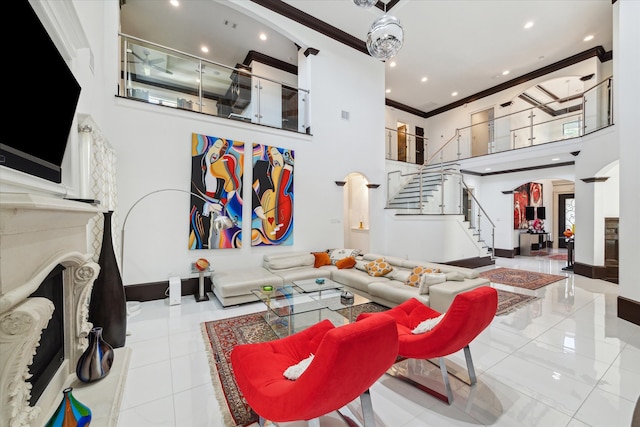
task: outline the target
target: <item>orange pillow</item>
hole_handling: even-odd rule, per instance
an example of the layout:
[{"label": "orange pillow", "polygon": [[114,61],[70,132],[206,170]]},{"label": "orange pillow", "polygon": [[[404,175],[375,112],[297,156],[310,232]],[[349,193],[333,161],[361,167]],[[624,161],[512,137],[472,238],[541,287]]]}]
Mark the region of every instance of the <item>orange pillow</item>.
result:
[{"label": "orange pillow", "polygon": [[331,265],[331,261],[328,253],[326,252],[313,252],[312,254],[314,255],[315,259],[314,264],[314,268],[318,268],[325,265]]},{"label": "orange pillow", "polygon": [[336,265],[338,269],[347,269],[352,268],[355,266],[356,262],[354,257],[347,257],[337,261],[335,265]]}]

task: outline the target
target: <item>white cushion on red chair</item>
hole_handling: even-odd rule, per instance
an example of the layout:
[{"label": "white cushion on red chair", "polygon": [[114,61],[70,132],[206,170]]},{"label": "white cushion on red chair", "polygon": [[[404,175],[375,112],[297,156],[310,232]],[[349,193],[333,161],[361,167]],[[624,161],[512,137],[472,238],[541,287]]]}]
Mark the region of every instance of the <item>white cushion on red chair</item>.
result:
[{"label": "white cushion on red chair", "polygon": [[312,353],[310,356],[302,360],[298,363],[289,367],[284,371],[284,375],[287,379],[294,380],[298,379],[301,374],[303,373],[313,360],[314,356]]}]

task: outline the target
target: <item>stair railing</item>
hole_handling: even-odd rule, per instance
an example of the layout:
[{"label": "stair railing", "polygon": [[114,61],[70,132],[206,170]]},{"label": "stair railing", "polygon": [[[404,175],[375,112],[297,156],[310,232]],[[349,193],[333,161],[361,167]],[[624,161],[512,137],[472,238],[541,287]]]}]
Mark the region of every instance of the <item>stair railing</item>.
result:
[{"label": "stair railing", "polygon": [[477,207],[477,229],[478,237],[481,242],[485,242],[482,236],[482,215],[484,215],[485,220],[490,224],[491,228],[491,248],[490,246],[491,259],[494,260],[495,258],[495,223],[491,219],[473,193],[469,188],[461,176],[461,181],[462,185],[467,191],[473,201]]}]

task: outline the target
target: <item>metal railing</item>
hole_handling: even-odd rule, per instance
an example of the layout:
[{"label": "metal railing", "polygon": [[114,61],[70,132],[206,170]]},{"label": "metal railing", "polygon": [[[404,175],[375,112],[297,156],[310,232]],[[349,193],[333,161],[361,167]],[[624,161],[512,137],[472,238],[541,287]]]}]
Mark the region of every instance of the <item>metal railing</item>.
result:
[{"label": "metal railing", "polygon": [[[235,67],[218,63],[144,40],[119,33],[121,66],[120,75],[119,96],[168,107],[187,110],[244,122],[302,133],[309,133],[310,127],[308,110],[309,102],[309,90],[299,88],[292,84],[253,74],[249,68],[238,63]],[[292,81],[297,81],[297,76],[292,75]]]},{"label": "metal railing", "polygon": [[[544,103],[538,103],[531,107],[522,109],[488,120],[457,128],[449,139],[430,154],[428,150],[434,144],[428,144],[425,137],[423,151],[425,155],[425,161],[417,164],[431,164],[435,160],[442,162],[465,159],[574,138],[584,136],[613,124],[613,76],[604,80],[583,93]],[[409,160],[399,159],[397,153],[403,149],[399,149],[394,145],[398,139],[398,130],[385,127],[386,151],[388,160],[415,162],[415,156],[408,156]],[[532,102],[530,98],[522,97],[513,102],[512,108]],[[403,150],[410,151],[416,146],[408,144]]]}]

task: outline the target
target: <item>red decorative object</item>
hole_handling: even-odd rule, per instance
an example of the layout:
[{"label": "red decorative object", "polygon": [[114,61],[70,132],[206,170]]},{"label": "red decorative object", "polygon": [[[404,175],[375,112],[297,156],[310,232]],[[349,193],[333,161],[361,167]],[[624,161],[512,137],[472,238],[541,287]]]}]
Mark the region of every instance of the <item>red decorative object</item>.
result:
[{"label": "red decorative object", "polygon": [[195,263],[196,268],[200,271],[206,271],[208,268],[210,264],[208,260],[203,258],[199,258]]},{"label": "red decorative object", "polygon": [[[230,355],[236,381],[246,401],[262,420],[266,419],[275,422],[283,422],[301,420],[312,420],[339,409],[360,396],[364,413],[365,425],[373,425],[373,416],[369,389],[395,362],[398,351],[398,339],[395,323],[391,317],[379,316],[337,327],[326,319],[293,335],[273,341],[251,344],[237,345]],[[297,380],[289,380],[284,375],[285,370],[306,358],[314,354],[313,360]]]}]

